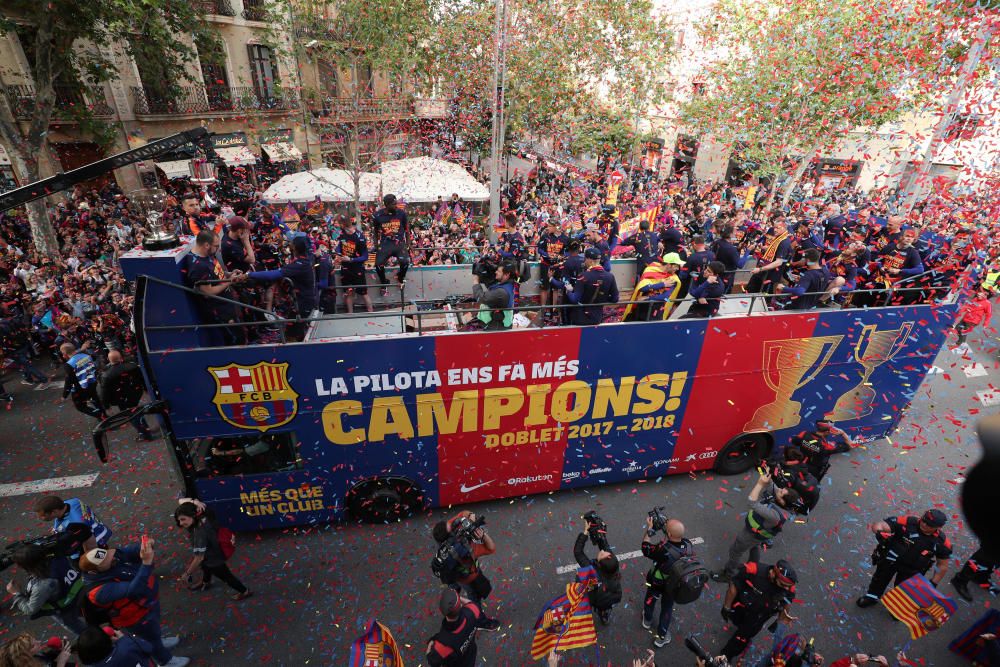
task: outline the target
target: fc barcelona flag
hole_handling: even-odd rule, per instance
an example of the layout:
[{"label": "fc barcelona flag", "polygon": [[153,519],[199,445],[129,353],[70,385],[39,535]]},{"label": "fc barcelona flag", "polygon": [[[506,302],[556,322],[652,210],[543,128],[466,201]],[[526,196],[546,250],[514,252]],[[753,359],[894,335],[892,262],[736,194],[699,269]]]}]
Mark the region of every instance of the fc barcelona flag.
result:
[{"label": "fc barcelona flag", "polygon": [[390,631],[375,619],[371,619],[364,635],[355,640],[351,647],[348,667],[402,667],[403,663],[398,647]]},{"label": "fc barcelona flag", "polygon": [[991,634],[1000,635],[1000,611],[991,609],[973,625],[948,645],[949,650],[964,658],[977,667],[987,667],[991,665],[990,658],[985,641],[980,639],[980,634]]},{"label": "fc barcelona flag", "polygon": [[535,631],[531,647],[531,657],[536,660],[545,656],[553,650],[566,650],[584,647],[595,644],[597,640],[591,607],[587,593],[597,582],[596,572],[593,565],[578,569],[575,582],[566,585],[565,594],[553,599],[542,611],[535,624]]},{"label": "fc barcelona flag", "polygon": [[938,628],[954,614],[957,608],[956,603],[943,595],[922,575],[918,574],[906,580],[882,596],[881,601],[892,615],[907,626],[913,639],[919,638]]}]

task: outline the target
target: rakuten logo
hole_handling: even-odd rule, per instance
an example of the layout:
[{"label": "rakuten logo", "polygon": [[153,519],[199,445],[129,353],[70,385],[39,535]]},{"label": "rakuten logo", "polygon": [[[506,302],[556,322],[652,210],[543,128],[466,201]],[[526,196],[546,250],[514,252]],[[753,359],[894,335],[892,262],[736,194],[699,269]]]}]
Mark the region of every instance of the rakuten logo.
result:
[{"label": "rakuten logo", "polygon": [[552,474],[548,474],[544,475],[509,478],[506,483],[511,486],[526,484],[544,481],[552,481]]}]

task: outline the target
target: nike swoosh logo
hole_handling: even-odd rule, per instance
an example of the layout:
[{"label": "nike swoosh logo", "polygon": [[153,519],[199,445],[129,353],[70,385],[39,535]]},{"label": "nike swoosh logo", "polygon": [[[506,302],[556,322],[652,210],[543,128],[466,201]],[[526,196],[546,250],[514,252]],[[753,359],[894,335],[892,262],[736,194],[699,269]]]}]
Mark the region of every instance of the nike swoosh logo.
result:
[{"label": "nike swoosh logo", "polygon": [[487,485],[491,483],[494,480],[490,480],[473,486],[467,486],[463,483],[460,488],[462,493],[468,493],[472,491]]}]

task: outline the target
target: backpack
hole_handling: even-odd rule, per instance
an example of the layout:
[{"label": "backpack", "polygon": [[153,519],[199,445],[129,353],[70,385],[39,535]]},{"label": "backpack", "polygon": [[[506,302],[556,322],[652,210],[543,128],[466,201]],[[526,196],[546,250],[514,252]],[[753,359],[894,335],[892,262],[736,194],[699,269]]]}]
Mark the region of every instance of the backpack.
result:
[{"label": "backpack", "polygon": [[446,585],[456,583],[463,570],[460,560],[463,550],[467,551],[464,546],[450,538],[440,545],[431,563],[431,572]]},{"label": "backpack", "polygon": [[226,561],[235,553],[236,547],[236,536],[234,532],[225,527],[218,527],[216,534],[220,549]]},{"label": "backpack", "polygon": [[693,554],[680,557],[673,562],[668,572],[667,581],[667,590],[671,591],[671,596],[677,604],[686,604],[696,601],[700,596],[709,579],[708,571]]},{"label": "backpack", "polygon": [[676,557],[665,571],[660,569],[660,562],[654,566],[653,577],[657,582],[662,582],[663,589],[677,604],[687,604],[699,599],[701,594],[709,579],[709,572],[692,553],[685,553],[668,543],[667,547]]}]

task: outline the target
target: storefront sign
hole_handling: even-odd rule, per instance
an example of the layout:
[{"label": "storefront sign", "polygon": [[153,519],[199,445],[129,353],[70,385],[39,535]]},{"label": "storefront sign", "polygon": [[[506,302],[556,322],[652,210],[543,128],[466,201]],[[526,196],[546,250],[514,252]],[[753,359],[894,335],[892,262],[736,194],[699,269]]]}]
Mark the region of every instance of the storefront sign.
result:
[{"label": "storefront sign", "polygon": [[293,136],[293,130],[290,128],[278,128],[264,131],[258,133],[258,144],[281,143],[294,143]]},{"label": "storefront sign", "polygon": [[235,132],[226,134],[218,134],[211,137],[211,142],[214,149],[244,146],[248,146],[249,142],[245,133],[241,132]]}]

